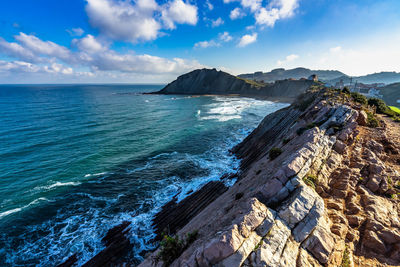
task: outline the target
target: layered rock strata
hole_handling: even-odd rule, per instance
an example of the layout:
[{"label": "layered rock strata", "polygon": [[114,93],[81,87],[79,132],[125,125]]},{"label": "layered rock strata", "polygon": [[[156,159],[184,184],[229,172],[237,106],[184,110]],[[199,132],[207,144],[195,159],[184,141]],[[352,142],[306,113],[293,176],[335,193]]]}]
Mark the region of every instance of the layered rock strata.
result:
[{"label": "layered rock strata", "polygon": [[[197,240],[191,245],[173,262],[171,266],[356,266],[400,266],[400,239],[399,202],[397,198],[400,182],[400,169],[399,146],[389,138],[398,138],[399,127],[382,117],[383,128],[372,129],[365,126],[367,119],[360,106],[328,90],[310,93],[298,103],[266,117],[256,130],[233,150],[242,160],[242,173],[235,184],[198,214],[177,233],[181,236],[196,230],[199,234]],[[142,262],[141,266],[163,266],[162,262],[156,260],[157,250]],[[273,160],[269,157],[270,148],[278,148],[283,152]]]}]

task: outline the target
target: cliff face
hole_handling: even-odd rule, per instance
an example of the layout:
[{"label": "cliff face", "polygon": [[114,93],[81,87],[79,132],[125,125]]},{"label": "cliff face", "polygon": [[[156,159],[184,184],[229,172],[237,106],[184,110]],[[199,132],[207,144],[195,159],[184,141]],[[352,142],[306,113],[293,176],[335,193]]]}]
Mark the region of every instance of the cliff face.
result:
[{"label": "cliff face", "polygon": [[224,72],[213,69],[203,69],[199,70],[196,70],[181,76],[157,93],[162,94],[171,94],[214,95],[228,95],[232,94],[237,95],[252,96],[275,97],[295,97],[307,90],[315,82],[304,80],[299,80],[295,81],[291,80],[278,81],[272,84],[266,84],[258,83],[236,77]]},{"label": "cliff face", "polygon": [[[198,230],[198,238],[174,260],[171,266],[374,266],[400,265],[400,208],[397,196],[400,192],[400,165],[399,126],[386,118],[380,117],[381,128],[367,128],[368,117],[360,105],[352,102],[345,96],[333,91],[323,90],[305,95],[291,106],[267,116],[247,138],[233,150],[242,161],[241,171],[237,182],[187,223],[177,234],[181,236]],[[163,266],[162,262],[156,260],[159,250],[148,257],[140,266]],[[280,151],[275,158],[271,158],[269,151]]]}]

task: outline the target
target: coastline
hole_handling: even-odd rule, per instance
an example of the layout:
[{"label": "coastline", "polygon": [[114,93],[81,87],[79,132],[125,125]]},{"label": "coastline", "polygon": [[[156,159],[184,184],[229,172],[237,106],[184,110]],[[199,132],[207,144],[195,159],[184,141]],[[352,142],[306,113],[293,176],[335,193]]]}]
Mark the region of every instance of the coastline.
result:
[{"label": "coastline", "polygon": [[173,95],[180,96],[194,97],[192,98],[204,96],[209,97],[215,97],[219,96],[224,97],[241,97],[250,98],[258,100],[264,100],[279,103],[289,103],[289,104],[293,103],[296,99],[296,97],[271,96],[254,95],[244,94],[187,94],[181,93],[183,94],[173,93],[168,93],[153,92],[149,93],[142,93],[145,95],[164,95],[175,96]]},{"label": "coastline", "polygon": [[[373,130],[374,134],[365,134],[368,128],[364,112],[359,105],[348,99],[343,105],[341,93],[323,90],[302,96],[291,106],[268,115],[252,133],[232,150],[242,160],[237,182],[199,213],[176,233],[182,238],[193,232],[198,233],[197,239],[174,258],[165,258],[171,266],[258,266],[262,265],[275,266],[339,266],[343,261],[360,262],[377,266],[394,266],[400,262],[400,255],[395,253],[396,247],[380,235],[375,239],[385,244],[380,250],[392,253],[387,257],[375,253],[374,241],[367,238],[371,230],[370,226],[354,231],[354,217],[340,213],[356,205],[357,209],[367,211],[371,204],[347,202],[344,200],[355,195],[377,201],[387,209],[387,214],[396,213],[391,206],[398,201],[388,198],[383,194],[373,191],[372,180],[360,182],[357,176],[350,178],[337,176],[337,168],[346,173],[351,172],[348,161],[357,160],[368,166],[370,159],[360,155],[352,155],[351,151],[375,142],[386,132],[385,128]],[[158,257],[167,248],[161,247],[146,258],[139,266],[163,266]],[[392,223],[384,223],[376,217],[376,223],[382,223],[387,233],[398,237],[396,230],[389,230]],[[272,158],[270,151],[278,147],[281,152]],[[343,216],[346,221],[337,221],[337,216]],[[356,166],[359,172],[364,165]],[[379,216],[376,212],[368,216]],[[385,118],[381,118],[381,123],[385,123]]]}]

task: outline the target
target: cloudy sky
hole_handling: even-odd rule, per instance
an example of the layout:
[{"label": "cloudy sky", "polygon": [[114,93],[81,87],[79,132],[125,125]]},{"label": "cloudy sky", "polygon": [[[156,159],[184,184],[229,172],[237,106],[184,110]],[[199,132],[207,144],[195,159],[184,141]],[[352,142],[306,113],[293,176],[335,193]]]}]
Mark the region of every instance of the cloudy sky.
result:
[{"label": "cloudy sky", "polygon": [[290,68],[302,66],[314,69],[338,69],[350,75],[360,75],[382,71],[400,71],[400,0],[192,0],[8,0],[1,2],[0,15],[0,83],[158,83],[168,82],[184,72],[203,67],[213,67],[235,74],[258,71],[269,71],[275,68]]}]

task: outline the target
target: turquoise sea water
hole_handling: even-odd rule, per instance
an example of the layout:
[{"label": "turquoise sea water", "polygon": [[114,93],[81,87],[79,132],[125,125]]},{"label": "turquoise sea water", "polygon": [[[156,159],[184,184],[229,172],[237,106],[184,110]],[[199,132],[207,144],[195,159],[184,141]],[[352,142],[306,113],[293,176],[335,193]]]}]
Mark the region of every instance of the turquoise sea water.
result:
[{"label": "turquoise sea water", "polygon": [[76,252],[82,264],[102,248],[101,239],[109,228],[125,220],[132,221],[131,241],[134,245],[131,256],[139,262],[143,251],[154,246],[150,241],[152,237],[151,218],[160,207],[178,193],[180,199],[206,182],[217,179],[226,172],[233,172],[238,166],[237,160],[228,153],[229,149],[239,142],[268,114],[287,105],[245,98],[229,97],[194,97],[139,94],[161,89],[163,85],[103,85],[67,86],[55,85],[10,86],[2,85],[0,89],[0,266],[27,266],[31,265],[54,266]]}]

